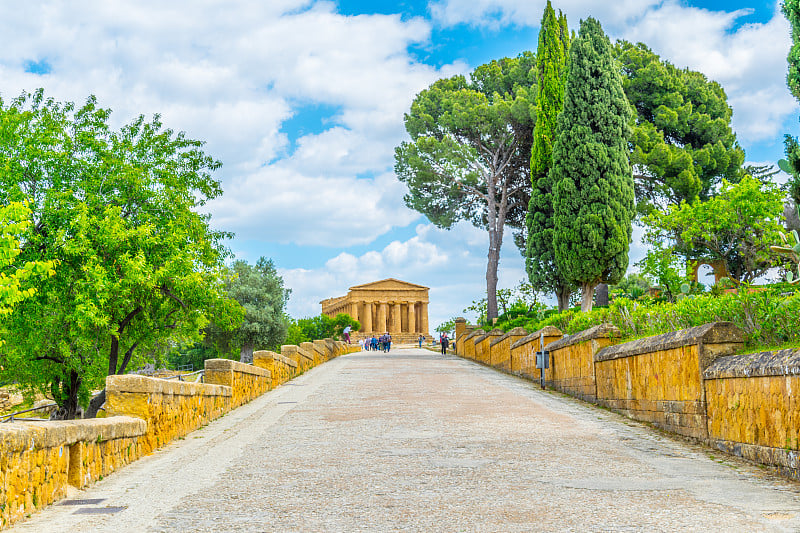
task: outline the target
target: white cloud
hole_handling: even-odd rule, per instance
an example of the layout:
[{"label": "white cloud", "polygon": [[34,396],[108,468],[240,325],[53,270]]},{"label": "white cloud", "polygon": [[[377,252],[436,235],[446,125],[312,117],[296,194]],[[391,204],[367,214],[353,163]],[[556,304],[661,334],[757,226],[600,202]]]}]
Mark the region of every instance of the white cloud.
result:
[{"label": "white cloud", "polygon": [[[481,297],[486,291],[485,277],[487,247],[488,243],[486,233],[463,221],[447,232],[429,224],[419,224],[416,228],[416,235],[405,241],[394,241],[378,251],[370,251],[358,256],[342,252],[317,269],[279,269],[287,287],[293,290],[288,309],[289,314],[296,317],[318,315],[321,310],[319,303],[323,299],[344,295],[351,286],[389,277],[405,280],[430,287],[429,322],[432,330],[442,322],[460,314],[473,300]],[[525,277],[523,260],[513,243],[507,241],[503,247],[500,265],[501,288],[513,287]]]},{"label": "white cloud", "polygon": [[[782,125],[787,117],[798,112],[798,105],[785,86],[786,58],[791,43],[789,23],[780,12],[779,3],[775,1],[772,18],[767,22],[735,26],[742,17],[750,14],[752,10],[716,11],[688,6],[676,0],[629,0],[601,3],[589,0],[564,0],[555,6],[567,15],[571,28],[578,29],[579,21],[590,15],[599,19],[608,34],[613,38],[645,43],[663,58],[678,66],[700,71],[723,86],[734,111],[733,125],[740,141],[746,144],[780,136]],[[432,12],[440,24],[448,26],[463,24],[495,28],[512,25],[538,27],[545,2],[526,2],[522,0],[441,0],[431,3]]]},{"label": "white cloud", "polygon": [[[216,226],[238,232],[240,237],[304,244],[339,246],[369,242],[393,228],[409,224],[418,217],[402,205],[404,187],[389,175],[393,162],[393,147],[405,137],[402,118],[415,94],[437,78],[463,68],[461,64],[440,69],[417,62],[408,52],[409,46],[428,42],[431,30],[429,22],[419,18],[403,20],[400,15],[342,16],[333,2],[304,0],[208,2],[76,2],[68,4],[55,1],[0,5],[0,32],[5,38],[0,54],[3,98],[42,86],[56,99],[81,102],[90,94],[97,94],[100,104],[114,109],[114,120],[119,124],[139,114],[161,113],[166,126],[207,141],[207,152],[223,161],[222,177],[225,197],[208,205]],[[339,111],[324,130],[300,137],[292,147],[281,126],[305,106],[328,106]],[[28,62],[46,62],[52,70],[44,76],[23,72]]]}]

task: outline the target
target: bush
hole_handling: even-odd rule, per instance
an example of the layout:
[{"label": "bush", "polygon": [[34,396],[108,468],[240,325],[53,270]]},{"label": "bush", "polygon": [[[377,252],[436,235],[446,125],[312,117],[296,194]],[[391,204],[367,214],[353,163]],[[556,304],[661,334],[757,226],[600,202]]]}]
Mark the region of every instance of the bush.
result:
[{"label": "bush", "polygon": [[800,343],[800,330],[797,319],[800,314],[800,293],[795,288],[787,295],[785,285],[772,286],[716,295],[708,293],[683,298],[674,303],[664,302],[636,302],[623,298],[615,299],[608,308],[595,309],[587,313],[581,313],[572,309],[559,313],[547,314],[542,320],[530,319],[523,325],[530,333],[548,325],[554,326],[567,334],[573,334],[603,323],[609,323],[620,329],[623,338],[627,340],[666,333],[718,321],[732,322],[744,331],[746,343],[750,346],[770,347]]}]

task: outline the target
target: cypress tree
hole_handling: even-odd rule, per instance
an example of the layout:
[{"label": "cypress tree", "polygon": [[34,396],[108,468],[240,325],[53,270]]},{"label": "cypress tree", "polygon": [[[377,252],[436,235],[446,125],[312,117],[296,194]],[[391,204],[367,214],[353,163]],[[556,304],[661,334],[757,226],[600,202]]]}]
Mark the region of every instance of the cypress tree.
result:
[{"label": "cypress tree", "polygon": [[553,226],[552,184],[549,178],[549,171],[552,165],[552,151],[558,116],[563,108],[567,55],[569,48],[569,36],[566,17],[560,13],[557,19],[551,4],[548,0],[541,23],[536,60],[537,76],[537,120],[533,135],[531,162],[531,180],[532,188],[527,217],[526,270],[531,284],[538,290],[555,292],[560,310],[568,308],[570,294],[574,288],[560,272],[555,261],[553,242]]},{"label": "cypress tree", "polygon": [[626,273],[634,212],[634,193],[632,173],[628,157],[629,123],[633,114],[624,92],[619,66],[613,57],[611,43],[597,20],[591,17],[581,23],[578,37],[571,43],[563,113],[559,117],[550,179],[553,184],[554,230],[555,259],[561,272],[572,282],[581,287],[583,311],[591,310],[593,291],[597,283],[617,283]]}]

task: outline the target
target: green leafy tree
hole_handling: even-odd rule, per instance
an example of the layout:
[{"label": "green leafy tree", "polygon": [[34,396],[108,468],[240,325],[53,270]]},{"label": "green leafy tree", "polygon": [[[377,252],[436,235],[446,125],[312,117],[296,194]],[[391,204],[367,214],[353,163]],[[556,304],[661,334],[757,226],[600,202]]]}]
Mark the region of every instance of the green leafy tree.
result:
[{"label": "green leafy tree", "polygon": [[553,144],[555,140],[558,116],[563,109],[567,56],[569,49],[569,35],[566,18],[562,13],[557,18],[551,4],[548,0],[542,19],[536,58],[537,84],[537,118],[533,136],[531,160],[531,194],[526,221],[527,231],[525,255],[528,278],[536,290],[555,292],[560,311],[568,308],[570,295],[575,289],[556,264],[553,238],[554,228],[551,174]]},{"label": "green leafy tree", "polygon": [[723,260],[731,278],[739,282],[750,283],[781,261],[770,250],[770,246],[780,241],[783,193],[776,184],[763,184],[757,179],[747,176],[738,184],[723,182],[720,194],[705,202],[698,202],[694,204],[682,203],[680,207],[672,206],[667,213],[655,212],[644,220],[648,227],[645,236],[645,241],[670,243],[669,247],[661,248],[661,254],[674,253],[680,254],[688,260]]},{"label": "green leafy tree", "polygon": [[645,257],[636,264],[644,276],[655,282],[662,292],[662,296],[673,302],[681,292],[681,285],[686,282],[685,269],[686,261],[676,254],[671,244],[671,240],[663,235],[651,233],[645,233],[643,241],[648,247]]},{"label": "green leafy tree", "polygon": [[646,295],[651,287],[649,280],[644,276],[634,273],[630,273],[615,286],[611,288],[611,292],[616,297],[623,297],[632,300],[636,300]]},{"label": "green leafy tree", "polygon": [[285,316],[285,307],[289,297],[290,291],[284,288],[283,281],[278,274],[272,261],[261,257],[253,267],[245,261],[235,261],[232,268],[233,274],[227,284],[227,293],[241,305],[245,313],[243,322],[237,329],[227,331],[213,326],[208,330],[211,340],[224,354],[236,349],[239,353],[240,362],[251,363],[254,349],[279,350],[287,335],[288,322]]},{"label": "green leafy tree", "polygon": [[463,75],[440,80],[418,94],[405,118],[405,125],[411,139],[395,149],[395,170],[398,178],[408,186],[409,192],[404,199],[408,206],[424,214],[438,227],[449,228],[459,220],[466,220],[488,232],[489,248],[486,275],[489,319],[497,317],[497,289],[499,257],[506,225],[519,229],[523,228],[530,192],[529,169],[533,126],[535,119],[535,58],[527,51],[516,58],[506,58],[476,67],[468,81]]},{"label": "green leafy tree", "polygon": [[347,314],[339,314],[332,318],[326,315],[321,315],[314,317],[301,318],[290,322],[286,342],[290,344],[296,344],[329,338],[340,338],[345,327],[349,325],[354,331],[358,331],[361,326],[359,322],[355,320]]},{"label": "green leafy tree", "polygon": [[[91,390],[103,389],[106,375],[123,373],[143,363],[149,353],[161,350],[165,344],[195,341],[210,318],[231,327],[241,320],[240,306],[225,296],[224,234],[210,229],[207,216],[198,214],[196,209],[222,192],[212,174],[221,164],[201,151],[202,144],[163,127],[158,117],[148,122],[141,116],[116,131],[108,126],[110,111],[98,107],[93,96],[81,107],[44,98],[42,90],[7,103],[0,101],[0,203],[30,199],[31,222],[14,265],[57,260],[53,275],[39,282],[36,294],[22,301],[4,324],[7,343],[0,351],[2,378],[17,381],[28,390],[46,393],[60,405],[60,417],[73,419],[88,402]],[[105,399],[103,393],[89,404],[88,415],[93,415]]]},{"label": "green leafy tree", "polygon": [[[792,29],[792,44],[787,58],[788,64],[787,84],[793,95],[800,101],[800,0],[785,0],[782,4],[782,11],[789,21]],[[785,135],[785,151],[788,162],[781,167],[791,175],[788,184],[789,193],[794,205],[794,211],[800,204],[800,144],[795,136]]]},{"label": "green leafy tree", "polygon": [[717,83],[709,80],[699,72],[678,68],[660,58],[645,45],[619,41],[615,49],[616,56],[622,65],[623,84],[627,98],[636,109],[636,119],[630,139],[630,160],[634,170],[635,188],[639,211],[645,214],[655,208],[665,210],[668,205],[678,205],[682,202],[705,201],[715,193],[722,179],[737,183],[743,174],[741,168],[745,155],[731,128],[732,111],[723,88]]},{"label": "green leafy tree", "polygon": [[[31,213],[25,202],[13,202],[5,206],[0,206],[0,319],[11,313],[16,305],[36,293],[36,288],[32,284],[35,279],[52,275],[54,274],[55,261],[27,262],[21,265],[17,265],[15,260],[21,252],[20,235],[24,233],[31,225],[30,217]],[[2,335],[2,329],[0,326],[0,346],[4,342]]]},{"label": "green leafy tree", "polygon": [[632,229],[631,222],[635,212],[633,182],[628,156],[629,122],[633,113],[624,93],[618,64],[613,56],[611,46],[598,21],[590,17],[581,23],[579,35],[571,44],[564,109],[559,118],[557,139],[554,145],[552,175],[553,188],[555,257],[560,270],[576,285],[581,287],[583,312],[591,310],[594,287],[599,283],[617,283],[626,273]]}]

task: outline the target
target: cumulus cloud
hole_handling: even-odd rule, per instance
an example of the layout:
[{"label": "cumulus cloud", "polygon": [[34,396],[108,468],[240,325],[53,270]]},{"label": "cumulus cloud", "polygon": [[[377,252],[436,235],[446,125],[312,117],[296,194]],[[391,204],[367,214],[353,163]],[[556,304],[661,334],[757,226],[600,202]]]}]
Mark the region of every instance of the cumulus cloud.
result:
[{"label": "cumulus cloud", "polygon": [[[720,11],[692,7],[676,0],[627,0],[620,2],[599,3],[588,0],[563,0],[555,6],[567,14],[571,28],[577,29],[580,20],[590,15],[599,19],[607,33],[614,38],[645,43],[665,59],[678,66],[700,71],[723,86],[734,111],[733,124],[740,141],[746,144],[780,136],[782,125],[789,116],[798,113],[798,105],[785,86],[786,58],[791,42],[789,24],[780,12],[779,3],[775,1],[772,18],[765,23],[747,23],[737,26],[742,18],[751,14],[751,10]],[[527,2],[520,0],[439,0],[431,3],[431,10],[438,23],[447,26],[465,24],[496,29],[506,26],[521,26],[538,27],[545,2]]]},{"label": "cumulus cloud", "polygon": [[[485,294],[486,248],[488,244],[486,233],[462,221],[449,231],[440,229],[430,224],[417,224],[414,236],[404,241],[393,241],[380,250],[370,251],[358,256],[343,252],[327,261],[324,265],[316,269],[283,269],[279,271],[288,286],[294,288],[287,310],[293,317],[318,315],[321,310],[319,303],[323,299],[346,294],[349,287],[389,277],[408,281],[430,287],[429,321],[432,329],[452,317],[458,315],[476,299]],[[525,277],[524,262],[514,244],[507,241],[502,248],[500,267],[501,288],[512,288]]]},{"label": "cumulus cloud", "polygon": [[[438,78],[464,68],[462,64],[438,68],[417,62],[407,50],[430,40],[431,23],[419,18],[403,20],[400,15],[342,16],[333,2],[305,0],[206,2],[66,2],[51,1],[0,5],[0,31],[5,37],[0,59],[3,98],[44,86],[48,95],[63,100],[81,101],[95,93],[103,105],[114,109],[114,120],[121,124],[139,114],[160,113],[167,126],[207,141],[207,152],[222,160],[223,198],[207,205],[216,226],[237,232],[241,237],[302,244],[337,246],[366,243],[394,228],[407,225],[418,217],[402,205],[403,187],[390,176],[394,148],[405,136],[402,117],[416,93]],[[339,110],[323,130],[291,140],[283,129],[284,123],[310,104]],[[30,62],[44,66],[39,74],[25,71]],[[356,205],[370,206],[354,216]]]}]

